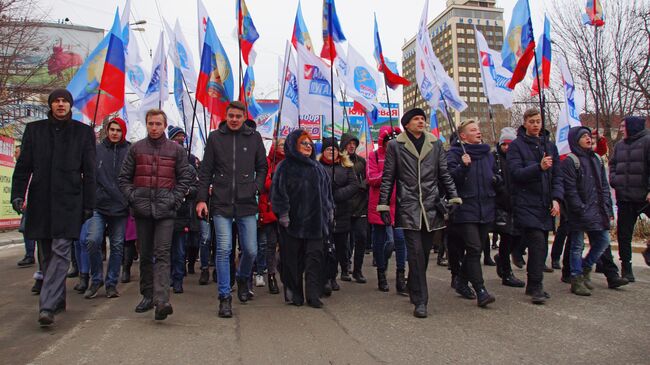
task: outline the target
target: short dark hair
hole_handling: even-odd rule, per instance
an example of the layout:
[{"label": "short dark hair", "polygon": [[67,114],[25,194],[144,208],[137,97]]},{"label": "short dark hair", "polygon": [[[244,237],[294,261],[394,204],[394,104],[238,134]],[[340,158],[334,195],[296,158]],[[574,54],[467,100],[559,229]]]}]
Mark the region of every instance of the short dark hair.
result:
[{"label": "short dark hair", "polygon": [[167,124],[167,118],[166,114],[163,110],[159,109],[151,109],[147,111],[145,118],[145,123],[151,116],[162,115],[164,120],[165,124]]},{"label": "short dark hair", "polygon": [[524,122],[529,118],[533,116],[539,115],[540,113],[539,109],[535,108],[531,108],[529,109],[528,109],[524,112],[523,119]]},{"label": "short dark hair", "polygon": [[226,108],[226,112],[228,112],[229,109],[236,109],[246,113],[246,107],[242,102],[238,101],[231,101]]}]

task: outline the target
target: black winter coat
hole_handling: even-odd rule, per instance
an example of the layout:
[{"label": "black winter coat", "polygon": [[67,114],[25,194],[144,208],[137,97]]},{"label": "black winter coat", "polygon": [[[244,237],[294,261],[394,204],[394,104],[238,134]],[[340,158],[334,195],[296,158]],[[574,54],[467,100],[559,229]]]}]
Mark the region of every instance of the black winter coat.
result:
[{"label": "black winter coat", "polygon": [[610,229],[610,219],[613,215],[612,202],[605,169],[602,160],[592,150],[586,151],[578,145],[577,133],[584,128],[591,136],[591,131],[585,127],[572,127],[569,132],[568,139],[571,151],[580,161],[578,170],[574,161],[570,158],[565,158],[561,164],[564,186],[564,201],[567,212],[566,217],[569,231],[598,231]]},{"label": "black winter coat", "polygon": [[113,217],[127,216],[129,214],[127,201],[119,188],[118,177],[124,160],[130,147],[130,143],[125,141],[117,143],[112,143],[106,138],[100,143],[96,145],[96,181],[97,185],[96,194],[95,210],[103,215]]},{"label": "black winter coat", "polygon": [[395,227],[411,230],[419,230],[424,229],[431,231],[444,228],[444,205],[440,198],[445,192],[441,192],[438,187],[439,183],[446,190],[446,197],[450,199],[458,196],[453,180],[448,171],[446,154],[440,141],[430,133],[426,133],[420,138],[425,138],[420,154],[405,132],[389,142],[386,148],[386,155],[377,211],[390,211],[390,200],[394,185],[396,190],[396,202]]},{"label": "black winter coat", "polygon": [[497,232],[516,236],[520,234],[518,229],[514,226],[513,207],[513,183],[508,168],[507,159],[506,154],[501,151],[501,146],[498,144],[494,153],[496,172],[500,179],[501,184],[497,189],[495,219],[494,231]]},{"label": "black winter coat", "polygon": [[322,239],[329,236],[330,230],[330,218],[333,214],[334,204],[330,182],[330,178],[327,174],[324,167],[315,158],[315,152],[308,158],[300,154],[297,150],[297,141],[303,130],[297,130],[288,134],[285,144],[285,158],[277,167],[272,180],[270,195],[272,210],[279,217],[288,213],[290,221],[287,231],[289,235],[302,239]]},{"label": "black winter coat", "polygon": [[27,199],[25,238],[37,240],[60,238],[78,239],[80,234],[84,210],[93,210],[95,203],[95,138],[92,128],[75,120],[58,121],[50,114],[48,119],[28,123],[23,134],[22,151],[16,164],[12,180],[11,202],[17,198],[25,198],[29,184],[29,191]]},{"label": "black winter coat", "polygon": [[450,173],[453,178],[458,194],[463,199],[463,204],[456,209],[451,217],[451,222],[455,224],[464,223],[493,223],[495,216],[495,199],[496,193],[494,188],[495,178],[495,168],[494,157],[490,151],[490,146],[486,144],[471,145],[465,143],[465,148],[472,161],[467,167],[462,161],[463,150],[459,142],[455,142],[450,149],[447,155],[448,167]]},{"label": "black winter coat", "polygon": [[[332,165],[324,163],[321,156],[321,162],[326,173],[332,182],[333,196],[335,205],[334,226],[333,233],[341,233],[351,231],[352,205],[352,198],[359,192],[359,184],[352,167],[345,167],[338,163],[332,169]],[[332,181],[332,173],[334,173],[334,177]]]},{"label": "black winter coat", "polygon": [[210,215],[218,215],[226,217],[240,217],[254,215],[258,213],[257,194],[264,191],[264,184],[268,168],[265,149],[260,134],[244,124],[240,130],[234,132],[229,129],[226,123],[222,123],[218,129],[210,133],[205,149],[204,157],[199,174],[199,188],[196,202],[208,202],[209,185],[213,184],[213,191],[210,200]]},{"label": "black winter coat", "polygon": [[526,228],[535,228],[548,231],[553,229],[554,221],[550,213],[553,199],[562,202],[564,196],[558,152],[556,146],[547,140],[549,133],[545,130],[545,150],[547,155],[552,156],[553,167],[546,171],[542,171],[540,163],[544,154],[540,138],[527,136],[522,125],[518,131],[518,137],[510,144],[507,156],[507,161],[513,183],[514,222],[516,226]]},{"label": "black winter coat", "polygon": [[609,163],[610,184],[616,191],[616,197],[617,201],[630,202],[643,202],[650,191],[650,130],[646,129],[617,143],[611,156]]},{"label": "black winter coat", "polygon": [[190,185],[188,192],[184,198],[180,207],[177,211],[174,223],[174,231],[198,231],[198,229],[191,229],[198,227],[193,227],[192,221],[195,217],[195,201],[198,189],[197,172],[193,165],[189,163],[189,168],[191,176],[192,182]]},{"label": "black winter coat", "polygon": [[[369,193],[366,175],[367,163],[364,158],[355,153],[355,154],[349,156],[350,160],[353,164],[353,171],[359,187],[358,191],[354,195],[351,199],[351,216],[354,218],[363,217],[367,217],[368,213],[368,205]],[[358,147],[359,143],[359,140],[351,134],[342,134],[340,146],[342,151],[352,141],[356,141]]]}]

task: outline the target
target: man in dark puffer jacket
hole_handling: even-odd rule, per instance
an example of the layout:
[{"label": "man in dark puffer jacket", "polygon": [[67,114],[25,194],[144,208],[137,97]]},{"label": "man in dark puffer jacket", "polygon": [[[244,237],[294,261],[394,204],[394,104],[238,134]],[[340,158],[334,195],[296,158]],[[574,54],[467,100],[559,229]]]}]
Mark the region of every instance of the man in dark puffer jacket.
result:
[{"label": "man in dark puffer jacket", "polygon": [[120,188],[127,199],[135,217],[138,240],[141,246],[140,259],[140,290],[143,298],[136,308],[137,313],[145,312],[153,308],[154,302],[156,306],[155,320],[163,320],[173,312],[169,299],[170,263],[170,250],[175,216],[191,186],[194,182],[190,171],[186,152],[180,145],[167,139],[164,132],[168,122],[166,115],[162,110],[152,109],[147,112],[146,117],[147,137],[135,143],[129,151],[123,164],[119,179]]},{"label": "man in dark puffer jacket", "polygon": [[621,126],[624,136],[623,140],[616,144],[609,163],[610,171],[610,186],[615,189],[618,209],[617,230],[617,238],[619,246],[619,256],[622,267],[622,276],[632,282],[636,281],[632,271],[631,257],[632,259],[631,241],[638,215],[642,209],[649,213],[648,205],[650,201],[650,131],[645,128],[645,119],[641,117],[631,116],[625,118]]}]

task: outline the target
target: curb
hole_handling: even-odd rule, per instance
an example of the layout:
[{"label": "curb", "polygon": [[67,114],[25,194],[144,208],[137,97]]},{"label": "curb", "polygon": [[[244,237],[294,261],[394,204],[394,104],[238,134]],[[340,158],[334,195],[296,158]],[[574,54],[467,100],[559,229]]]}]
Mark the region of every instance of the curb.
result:
[{"label": "curb", "polygon": [[0,247],[16,244],[22,244],[24,243],[24,239],[20,238],[18,239],[12,239],[0,241]]}]

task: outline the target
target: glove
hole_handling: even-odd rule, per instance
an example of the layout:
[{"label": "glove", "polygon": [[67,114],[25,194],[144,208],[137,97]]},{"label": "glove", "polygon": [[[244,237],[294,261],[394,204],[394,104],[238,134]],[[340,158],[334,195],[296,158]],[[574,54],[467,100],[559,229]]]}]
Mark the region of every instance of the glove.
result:
[{"label": "glove", "polygon": [[392,224],[391,220],[391,216],[389,211],[382,211],[384,212],[380,212],[381,219],[384,224],[388,226],[389,226]]},{"label": "glove", "polygon": [[84,222],[89,219],[93,216],[93,210],[88,209],[84,209],[83,212],[83,222]]},{"label": "glove", "polygon": [[288,228],[290,221],[288,214],[285,213],[278,218],[278,221],[281,226],[285,228]]},{"label": "glove", "polygon": [[462,205],[463,203],[462,199],[460,197],[456,197],[448,200],[448,203],[451,205]]},{"label": "glove", "polygon": [[23,213],[24,198],[15,198],[12,202],[12,207],[19,215]]}]

